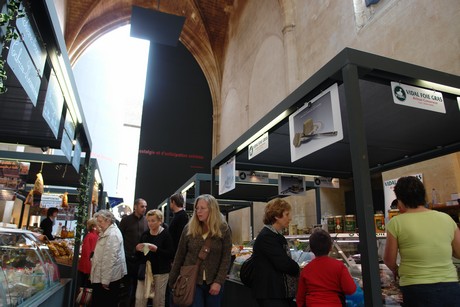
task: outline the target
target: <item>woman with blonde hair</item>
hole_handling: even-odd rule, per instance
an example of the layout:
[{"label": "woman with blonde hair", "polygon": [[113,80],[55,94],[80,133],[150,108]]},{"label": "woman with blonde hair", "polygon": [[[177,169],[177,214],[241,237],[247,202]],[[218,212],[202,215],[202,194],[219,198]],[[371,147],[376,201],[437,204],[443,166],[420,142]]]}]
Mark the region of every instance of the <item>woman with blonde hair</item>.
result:
[{"label": "woman with blonde hair", "polygon": [[[165,307],[165,293],[171,267],[171,263],[174,256],[174,250],[173,241],[171,235],[161,226],[163,222],[163,214],[158,208],[147,212],[146,217],[149,229],[141,235],[140,242],[136,246],[137,255],[141,260],[141,268],[148,261],[150,261],[152,271],[144,273],[153,275],[154,292],[153,303],[153,307]],[[143,307],[147,306],[147,299],[145,295],[146,291],[150,285],[145,285],[149,278],[138,280],[136,294],[136,307]]]},{"label": "woman with blonde hair", "polygon": [[230,264],[232,243],[231,240],[231,232],[229,226],[222,218],[217,200],[211,195],[205,194],[199,196],[195,201],[193,214],[189,222],[184,229],[181,236],[170,275],[169,286],[173,286],[179,274],[181,266],[186,265],[195,265],[198,258],[198,254],[208,237],[210,250],[205,260],[200,265],[193,304],[194,307],[217,307],[221,306],[221,302],[223,287]]}]

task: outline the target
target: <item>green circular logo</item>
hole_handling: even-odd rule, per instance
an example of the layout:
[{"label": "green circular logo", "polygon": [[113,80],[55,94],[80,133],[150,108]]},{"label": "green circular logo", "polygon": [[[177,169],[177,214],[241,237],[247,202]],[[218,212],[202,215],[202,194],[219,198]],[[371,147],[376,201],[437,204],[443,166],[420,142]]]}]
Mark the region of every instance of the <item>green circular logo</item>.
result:
[{"label": "green circular logo", "polygon": [[406,94],[403,88],[399,86],[396,86],[394,89],[394,94],[396,98],[400,101],[405,101],[406,99]]}]

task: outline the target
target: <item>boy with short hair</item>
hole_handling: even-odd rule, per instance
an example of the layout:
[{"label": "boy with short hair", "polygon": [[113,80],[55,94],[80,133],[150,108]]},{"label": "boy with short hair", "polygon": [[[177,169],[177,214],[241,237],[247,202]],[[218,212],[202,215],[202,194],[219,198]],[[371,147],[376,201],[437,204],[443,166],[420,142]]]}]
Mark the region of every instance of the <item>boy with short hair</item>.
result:
[{"label": "boy with short hair", "polygon": [[299,280],[296,299],[297,307],[333,306],[342,307],[345,300],[345,295],[352,295],[356,290],[356,285],[348,270],[342,262],[329,256],[328,255],[332,248],[332,240],[328,232],[322,229],[315,229],[309,240],[311,250],[315,254],[315,258],[302,269]]}]

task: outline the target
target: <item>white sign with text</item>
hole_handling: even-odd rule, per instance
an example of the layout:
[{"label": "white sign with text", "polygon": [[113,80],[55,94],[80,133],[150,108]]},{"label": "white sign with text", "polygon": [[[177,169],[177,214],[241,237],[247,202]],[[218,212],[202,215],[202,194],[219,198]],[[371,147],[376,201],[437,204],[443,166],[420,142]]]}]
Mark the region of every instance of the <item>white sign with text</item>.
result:
[{"label": "white sign with text", "polygon": [[428,90],[423,88],[415,87],[403,84],[396,82],[391,82],[391,85],[394,103],[407,106],[445,114],[446,112],[443,98],[442,93],[432,90]]}]

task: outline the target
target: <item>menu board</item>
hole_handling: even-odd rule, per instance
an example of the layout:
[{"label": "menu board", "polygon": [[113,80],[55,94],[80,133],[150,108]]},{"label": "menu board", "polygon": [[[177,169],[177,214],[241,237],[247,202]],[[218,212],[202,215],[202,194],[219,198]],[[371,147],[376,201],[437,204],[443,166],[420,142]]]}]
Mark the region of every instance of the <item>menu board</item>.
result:
[{"label": "menu board", "polygon": [[72,143],[72,141],[66,133],[63,133],[61,143],[61,149],[64,154],[69,162],[71,161]]},{"label": "menu board", "polygon": [[24,43],[23,43],[19,37],[18,39],[12,39],[10,46],[7,58],[7,62],[16,77],[27,94],[33,105],[36,106],[38,97],[41,80],[36,68],[30,56]]},{"label": "menu board", "polygon": [[81,146],[78,140],[76,140],[72,161],[72,164],[76,171],[79,172],[80,163],[81,159],[81,155],[82,149],[81,151]]},{"label": "menu board", "polygon": [[56,139],[58,138],[59,128],[61,120],[62,114],[62,110],[64,103],[64,99],[58,82],[56,77],[53,71],[50,76],[43,109],[42,115],[48,124],[54,135]]},{"label": "menu board", "polygon": [[[31,58],[37,69],[39,76],[42,77],[47,54],[45,49],[43,45],[39,41],[32,25],[26,13],[23,17],[17,19],[16,26],[27,49]],[[20,10],[25,10],[25,8],[21,2]]]},{"label": "menu board", "polygon": [[76,128],[75,122],[72,117],[70,112],[68,108],[67,110],[64,124],[64,128],[67,133],[72,140],[75,136],[75,126]]}]

